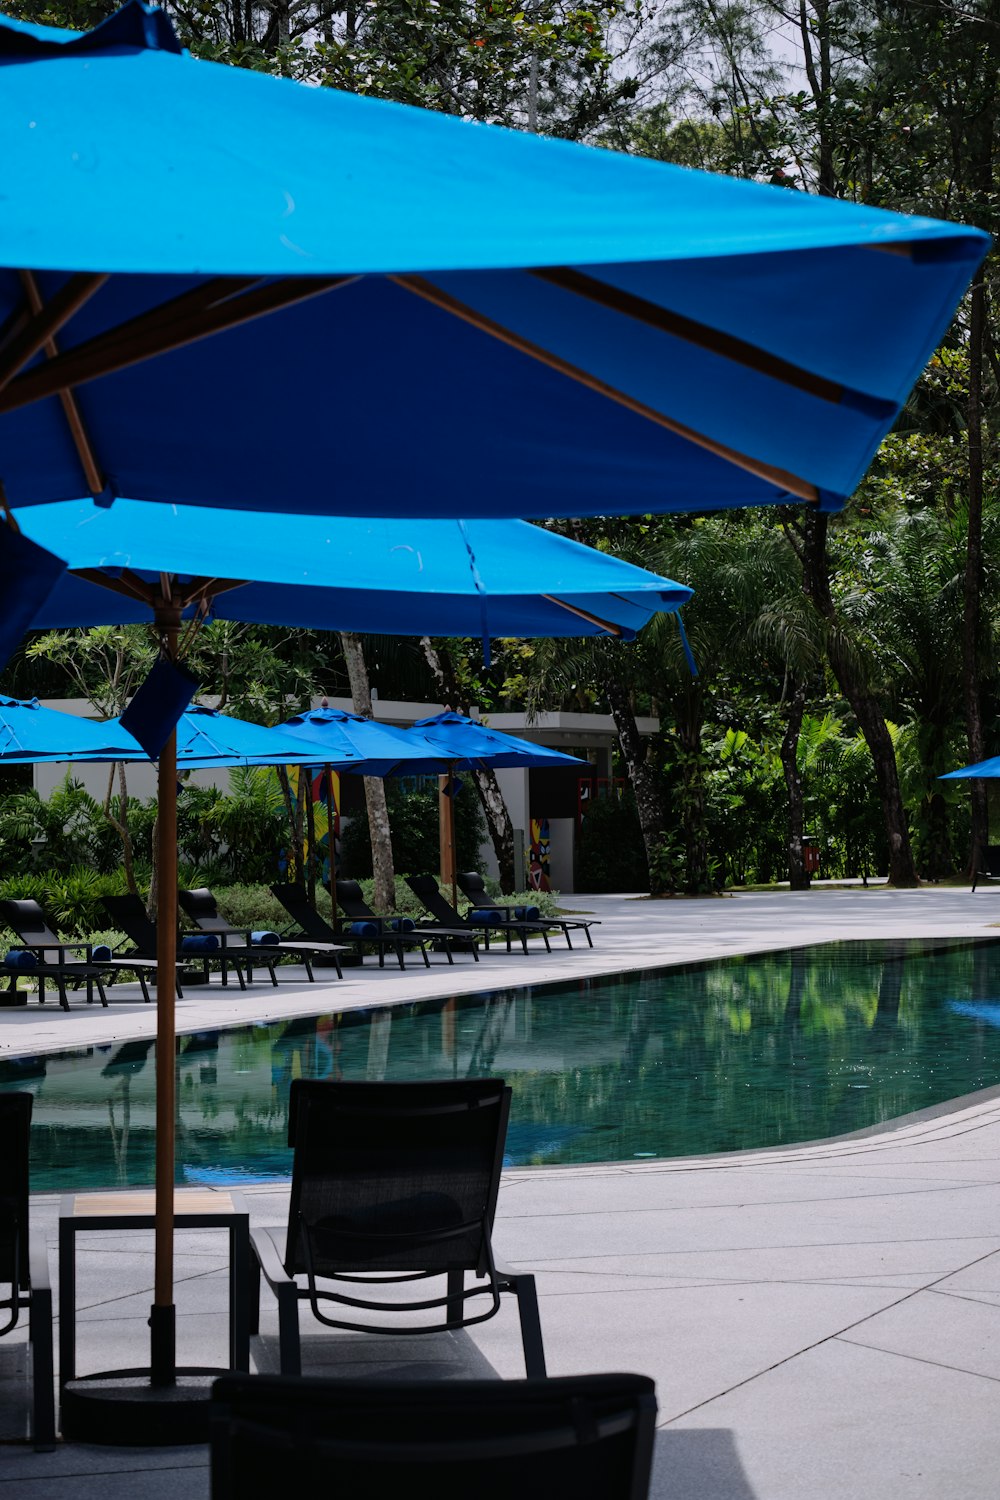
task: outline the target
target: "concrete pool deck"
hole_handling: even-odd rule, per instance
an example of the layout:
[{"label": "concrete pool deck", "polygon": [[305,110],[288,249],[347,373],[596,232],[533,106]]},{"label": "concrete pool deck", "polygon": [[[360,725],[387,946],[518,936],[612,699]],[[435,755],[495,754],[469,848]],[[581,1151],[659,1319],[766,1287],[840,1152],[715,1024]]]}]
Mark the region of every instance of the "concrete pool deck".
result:
[{"label": "concrete pool deck", "polygon": [[[503,1259],[536,1271],[550,1373],[629,1368],[655,1377],[661,1414],[652,1494],[659,1500],[855,1500],[994,1500],[998,1490],[1000,1370],[1000,1090],[990,1090],[870,1133],[796,1148],[657,1162],[511,1170],[504,1175],[494,1239]],[[567,902],[604,919],[593,951],[496,959],[484,964],[356,975],[328,988],[330,1005],[384,1003],[848,937],[1000,937],[1000,905],[989,892],[816,889],[807,893],[764,893],[704,902],[655,902],[593,897]],[[65,1445],[52,1456],[0,1445],[0,1483],[6,1495],[74,1500],[209,1496],[205,1449],[143,1451]],[[327,1333],[304,1319],[308,1370],[437,1378],[493,1373],[504,1379],[523,1374],[515,1312],[506,1306],[497,1318],[466,1333],[406,1341]],[[142,1362],[152,1269],[148,1237],[104,1235],[80,1242],[79,1269],[80,1369]],[[184,1362],[221,1363],[225,1344],[225,1241],[211,1230],[177,1235],[179,1342]],[[120,1028],[103,1041],[147,1034],[151,1009],[117,1001],[110,1010],[44,1016],[0,1011],[0,1038],[22,1052],[88,1044],[109,1023]],[[321,1010],[319,988],[282,982],[282,993],[258,984],[249,996],[203,995],[180,1006],[179,1025],[188,1030]],[[0,1411],[7,1436],[23,1396],[14,1335],[0,1342]],[[281,1223],[288,1207],[285,1186],[246,1189],[254,1223]],[[258,1368],[273,1368],[276,1318],[265,1293],[262,1336],[253,1349]],[[47,1233],[54,1277],[58,1201],[39,1196],[32,1211]]]}]

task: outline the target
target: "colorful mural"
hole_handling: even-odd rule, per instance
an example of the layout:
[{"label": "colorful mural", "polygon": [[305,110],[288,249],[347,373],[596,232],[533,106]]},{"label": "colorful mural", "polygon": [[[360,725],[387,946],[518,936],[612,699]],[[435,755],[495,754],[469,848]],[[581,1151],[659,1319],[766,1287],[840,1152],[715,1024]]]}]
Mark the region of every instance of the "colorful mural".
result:
[{"label": "colorful mural", "polygon": [[530,889],[540,891],[551,891],[550,866],[550,831],[548,818],[532,818],[530,824],[530,845],[528,861],[528,885]]}]

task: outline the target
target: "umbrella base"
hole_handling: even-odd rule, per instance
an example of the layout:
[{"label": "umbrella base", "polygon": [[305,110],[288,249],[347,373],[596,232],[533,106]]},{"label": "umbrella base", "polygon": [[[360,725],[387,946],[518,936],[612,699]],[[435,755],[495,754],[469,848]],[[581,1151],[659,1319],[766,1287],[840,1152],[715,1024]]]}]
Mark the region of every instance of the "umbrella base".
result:
[{"label": "umbrella base", "polygon": [[149,1369],[134,1369],[100,1372],[67,1382],[61,1393],[61,1430],[65,1440],[113,1446],[160,1447],[208,1443],[212,1385],[215,1379],[229,1371],[215,1368],[178,1368],[174,1385],[152,1385]]}]

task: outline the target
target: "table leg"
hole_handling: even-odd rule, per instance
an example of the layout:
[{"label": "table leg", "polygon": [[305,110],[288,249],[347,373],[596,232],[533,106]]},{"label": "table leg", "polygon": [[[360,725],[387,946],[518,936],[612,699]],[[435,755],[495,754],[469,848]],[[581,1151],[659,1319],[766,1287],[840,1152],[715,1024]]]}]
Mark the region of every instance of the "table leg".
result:
[{"label": "table leg", "polygon": [[59,1267],[58,1274],[59,1296],[59,1336],[60,1386],[75,1378],[76,1330],[75,1293],[76,1284],[75,1265],[76,1226],[71,1219],[61,1216],[59,1224]]}]

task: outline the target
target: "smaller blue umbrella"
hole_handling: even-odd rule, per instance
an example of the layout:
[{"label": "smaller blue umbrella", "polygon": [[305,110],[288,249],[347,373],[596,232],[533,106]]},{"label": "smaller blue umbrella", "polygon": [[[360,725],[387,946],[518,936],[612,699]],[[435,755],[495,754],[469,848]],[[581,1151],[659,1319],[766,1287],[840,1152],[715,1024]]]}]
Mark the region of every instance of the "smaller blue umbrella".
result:
[{"label": "smaller blue umbrella", "polygon": [[[422,738],[439,749],[448,760],[449,774],[462,770],[480,770],[519,767],[564,766],[589,766],[589,762],[491,729],[477,721],[450,709],[436,716],[417,721],[407,733],[420,734]],[[451,851],[452,906],[457,904],[455,825],[450,799],[442,798],[442,821],[446,823],[445,835]],[[413,771],[434,769],[433,762],[412,767]]]},{"label": "smaller blue umbrella", "polygon": [[1000,778],[1000,755],[953,771],[943,775],[937,779],[969,779],[978,778],[989,779]]},{"label": "smaller blue umbrella", "polygon": [[[177,770],[207,769],[229,765],[260,766],[309,763],[315,755],[301,738],[242,720],[196,704],[186,709],[177,726]],[[362,758],[350,748],[342,748],[330,761],[340,769],[358,764]],[[115,718],[102,727],[129,740]],[[139,754],[132,757],[146,759],[145,754],[134,745]]]},{"label": "smaller blue umbrella", "polygon": [[498,768],[588,765],[584,760],[495,730],[464,715],[449,710],[436,716],[417,721],[409,733],[419,732],[424,740],[437,747],[455,770]]},{"label": "smaller blue umbrella", "polygon": [[7,763],[31,763],[45,761],[109,762],[147,760],[146,756],[135,740],[114,721],[98,723],[42,706],[36,698],[30,700],[2,697],[0,701],[0,761]]},{"label": "smaller blue umbrella", "polygon": [[[376,777],[384,777],[391,774],[419,774],[427,769],[440,770],[448,759],[434,744],[413,730],[386,725],[330,706],[324,703],[321,707],[295,716],[269,733],[308,741],[314,748],[315,763]],[[342,758],[344,765],[336,766]]]}]

